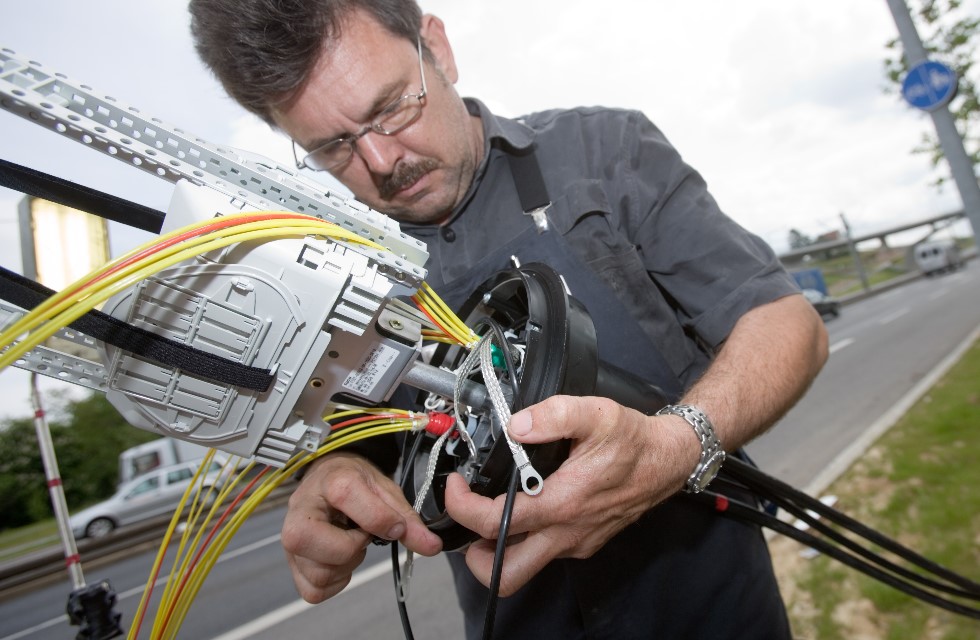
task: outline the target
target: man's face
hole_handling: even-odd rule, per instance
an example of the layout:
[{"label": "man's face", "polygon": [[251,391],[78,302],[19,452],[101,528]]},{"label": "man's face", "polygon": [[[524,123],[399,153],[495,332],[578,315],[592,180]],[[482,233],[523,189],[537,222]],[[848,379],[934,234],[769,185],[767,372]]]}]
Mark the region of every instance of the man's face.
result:
[{"label": "man's face", "polygon": [[[419,223],[436,223],[447,217],[466,192],[483,152],[482,126],[477,118],[470,117],[452,85],[456,78],[455,66],[440,22],[432,16],[423,17],[422,40],[431,49],[435,62],[425,61],[427,92],[419,118],[406,128],[389,137],[372,131],[356,140],[354,153],[348,162],[330,170],[362,202],[397,219]],[[372,19],[356,11],[345,21],[340,40],[318,62],[307,85],[288,106],[276,112],[276,123],[304,149],[311,150],[328,141],[362,130],[380,111],[403,95],[420,93],[421,79],[416,43],[392,35]]]}]

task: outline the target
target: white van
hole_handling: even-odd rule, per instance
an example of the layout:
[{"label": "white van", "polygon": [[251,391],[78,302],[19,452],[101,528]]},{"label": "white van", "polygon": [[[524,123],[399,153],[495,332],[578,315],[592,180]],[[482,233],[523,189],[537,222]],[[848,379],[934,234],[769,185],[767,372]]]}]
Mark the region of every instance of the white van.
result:
[{"label": "white van", "polygon": [[168,437],[164,437],[129,448],[119,454],[119,483],[121,484],[157,468],[183,462],[193,462],[201,460],[208,453],[208,448],[201,445]]},{"label": "white van", "polygon": [[916,265],[923,274],[927,276],[957,269],[963,264],[956,244],[951,240],[940,240],[920,243],[914,246],[913,253]]}]

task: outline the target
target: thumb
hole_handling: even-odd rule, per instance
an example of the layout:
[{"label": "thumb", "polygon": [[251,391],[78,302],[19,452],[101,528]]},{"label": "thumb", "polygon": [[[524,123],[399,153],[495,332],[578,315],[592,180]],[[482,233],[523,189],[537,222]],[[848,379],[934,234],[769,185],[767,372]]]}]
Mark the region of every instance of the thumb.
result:
[{"label": "thumb", "polygon": [[597,397],[581,397],[562,395],[556,395],[513,414],[508,425],[509,432],[514,439],[526,444],[537,444],[557,441],[562,439],[583,440],[593,437],[602,430],[621,423],[628,418],[623,407],[609,399]]},{"label": "thumb", "polygon": [[526,408],[512,415],[507,428],[514,439],[526,444],[537,444],[555,441],[574,436],[574,421],[569,419],[575,414],[579,399],[567,396],[553,396],[541,402]]}]

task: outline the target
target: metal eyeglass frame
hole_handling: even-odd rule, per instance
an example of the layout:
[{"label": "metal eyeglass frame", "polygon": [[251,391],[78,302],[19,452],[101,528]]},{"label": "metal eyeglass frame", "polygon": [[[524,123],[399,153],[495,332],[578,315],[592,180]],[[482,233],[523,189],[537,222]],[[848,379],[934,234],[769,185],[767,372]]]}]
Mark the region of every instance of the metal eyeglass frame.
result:
[{"label": "metal eyeglass frame", "polygon": [[[427,90],[420,38],[417,43],[421,81],[421,91],[416,94],[406,94],[391,102],[374,117],[371,122],[356,133],[346,134],[318,146],[300,159],[297,153],[297,142],[292,140],[294,159],[298,169],[308,168],[315,171],[327,171],[347,163],[355,152],[355,142],[366,134],[372,132],[387,136],[392,136],[405,129],[418,120],[422,113],[423,101],[427,94]],[[347,152],[342,158],[328,163],[318,162],[315,157],[327,150],[340,150],[346,148]],[[414,113],[404,122],[392,127],[385,127],[385,121],[409,108],[415,108]]]}]

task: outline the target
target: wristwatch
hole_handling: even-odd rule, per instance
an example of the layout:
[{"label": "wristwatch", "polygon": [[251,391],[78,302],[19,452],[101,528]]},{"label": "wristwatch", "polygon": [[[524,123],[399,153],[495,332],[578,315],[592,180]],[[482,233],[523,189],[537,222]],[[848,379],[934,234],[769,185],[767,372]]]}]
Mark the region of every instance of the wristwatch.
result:
[{"label": "wristwatch", "polygon": [[701,445],[701,455],[697,465],[687,480],[684,491],[690,493],[698,493],[704,490],[717,475],[727,455],[716,435],[712,424],[706,415],[699,409],[691,405],[668,405],[658,411],[656,415],[675,415],[680,417],[690,424],[698,438]]}]

